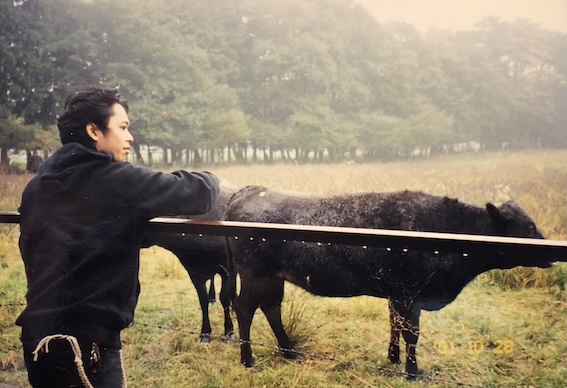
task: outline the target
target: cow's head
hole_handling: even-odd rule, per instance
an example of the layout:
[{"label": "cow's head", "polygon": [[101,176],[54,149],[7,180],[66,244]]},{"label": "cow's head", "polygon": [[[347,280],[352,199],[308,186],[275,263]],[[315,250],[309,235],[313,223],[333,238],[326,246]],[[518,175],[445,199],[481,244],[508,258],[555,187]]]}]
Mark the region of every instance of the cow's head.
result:
[{"label": "cow's head", "polygon": [[[490,203],[485,206],[491,218],[498,229],[499,234],[503,236],[527,238],[536,238],[543,239],[544,237],[538,229],[532,219],[513,201],[509,201],[498,207]],[[552,262],[534,255],[519,255],[511,259],[509,258],[499,263],[498,268],[507,269],[519,266],[547,268],[552,266]]]},{"label": "cow's head", "polygon": [[518,206],[514,201],[509,201],[497,207],[490,203],[486,203],[486,208],[489,214],[501,235],[513,237],[532,238],[538,238],[543,239],[544,237],[538,229],[532,219],[527,215],[525,211]]}]

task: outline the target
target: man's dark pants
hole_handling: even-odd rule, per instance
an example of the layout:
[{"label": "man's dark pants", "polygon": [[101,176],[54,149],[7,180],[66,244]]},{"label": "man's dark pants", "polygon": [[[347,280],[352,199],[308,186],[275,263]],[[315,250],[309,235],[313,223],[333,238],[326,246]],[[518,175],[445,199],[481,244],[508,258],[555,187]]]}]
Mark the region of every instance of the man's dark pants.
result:
[{"label": "man's dark pants", "polygon": [[[30,384],[35,388],[43,388],[84,387],[79,374],[77,366],[74,361],[75,356],[72,348],[67,340],[52,340],[49,344],[49,352],[40,351],[36,362],[33,360],[35,347],[24,345],[24,358]],[[82,355],[83,366],[90,383],[96,388],[120,388],[122,384],[123,373],[122,371],[120,349],[98,348],[99,362],[93,362],[91,352],[93,348],[91,343],[79,341]]]}]

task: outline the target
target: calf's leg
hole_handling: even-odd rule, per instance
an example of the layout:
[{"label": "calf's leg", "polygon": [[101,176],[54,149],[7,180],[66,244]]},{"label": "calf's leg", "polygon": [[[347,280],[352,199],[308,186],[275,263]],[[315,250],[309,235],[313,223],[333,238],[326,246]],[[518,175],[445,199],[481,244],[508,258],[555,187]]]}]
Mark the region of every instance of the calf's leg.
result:
[{"label": "calf's leg", "polygon": [[206,287],[206,282],[210,277],[196,271],[192,270],[191,272],[188,271],[196,290],[198,297],[201,309],[202,315],[202,325],[201,332],[199,338],[199,342],[205,343],[209,343],[211,340],[211,330],[212,332],[209,316],[209,300],[208,293]]},{"label": "calf's leg", "polygon": [[220,300],[223,307],[224,319],[224,327],[225,331],[224,338],[226,340],[233,340],[235,336],[232,320],[230,315],[230,311],[231,305],[234,299],[236,282],[234,274],[228,274],[222,271],[220,272],[222,281],[220,295]]}]

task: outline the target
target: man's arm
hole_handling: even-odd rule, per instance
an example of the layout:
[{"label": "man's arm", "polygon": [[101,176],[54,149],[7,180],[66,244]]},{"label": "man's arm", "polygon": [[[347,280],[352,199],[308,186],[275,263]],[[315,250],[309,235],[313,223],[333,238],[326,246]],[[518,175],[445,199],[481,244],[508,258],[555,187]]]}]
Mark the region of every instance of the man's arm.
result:
[{"label": "man's arm", "polygon": [[131,185],[132,193],[131,200],[138,204],[139,208],[147,215],[149,219],[159,216],[182,215],[193,215],[207,213],[219,195],[219,182],[216,176],[208,172],[190,172],[181,170],[170,173],[155,172],[149,169],[126,164],[123,168],[127,169],[128,185]]}]

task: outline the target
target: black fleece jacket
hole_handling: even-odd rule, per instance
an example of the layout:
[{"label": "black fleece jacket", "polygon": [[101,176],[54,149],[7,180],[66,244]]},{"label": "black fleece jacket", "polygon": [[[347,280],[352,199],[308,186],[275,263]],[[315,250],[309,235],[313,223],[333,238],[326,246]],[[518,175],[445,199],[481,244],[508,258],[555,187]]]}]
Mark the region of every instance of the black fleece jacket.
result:
[{"label": "black fleece jacket", "polygon": [[172,215],[193,215],[207,212],[217,198],[219,190],[218,178],[209,173],[191,173],[181,170],[170,174],[156,172],[124,162],[112,162],[112,154],[91,150],[74,142],[63,146],[43,163],[37,176],[32,179],[23,192],[21,206],[21,233],[19,243],[28,281],[27,306],[15,322],[22,327],[22,341],[32,345],[48,334],[70,334],[110,348],[120,348],[120,331],[132,322],[140,290],[138,278],[139,266],[139,255],[144,229],[151,217]]}]

